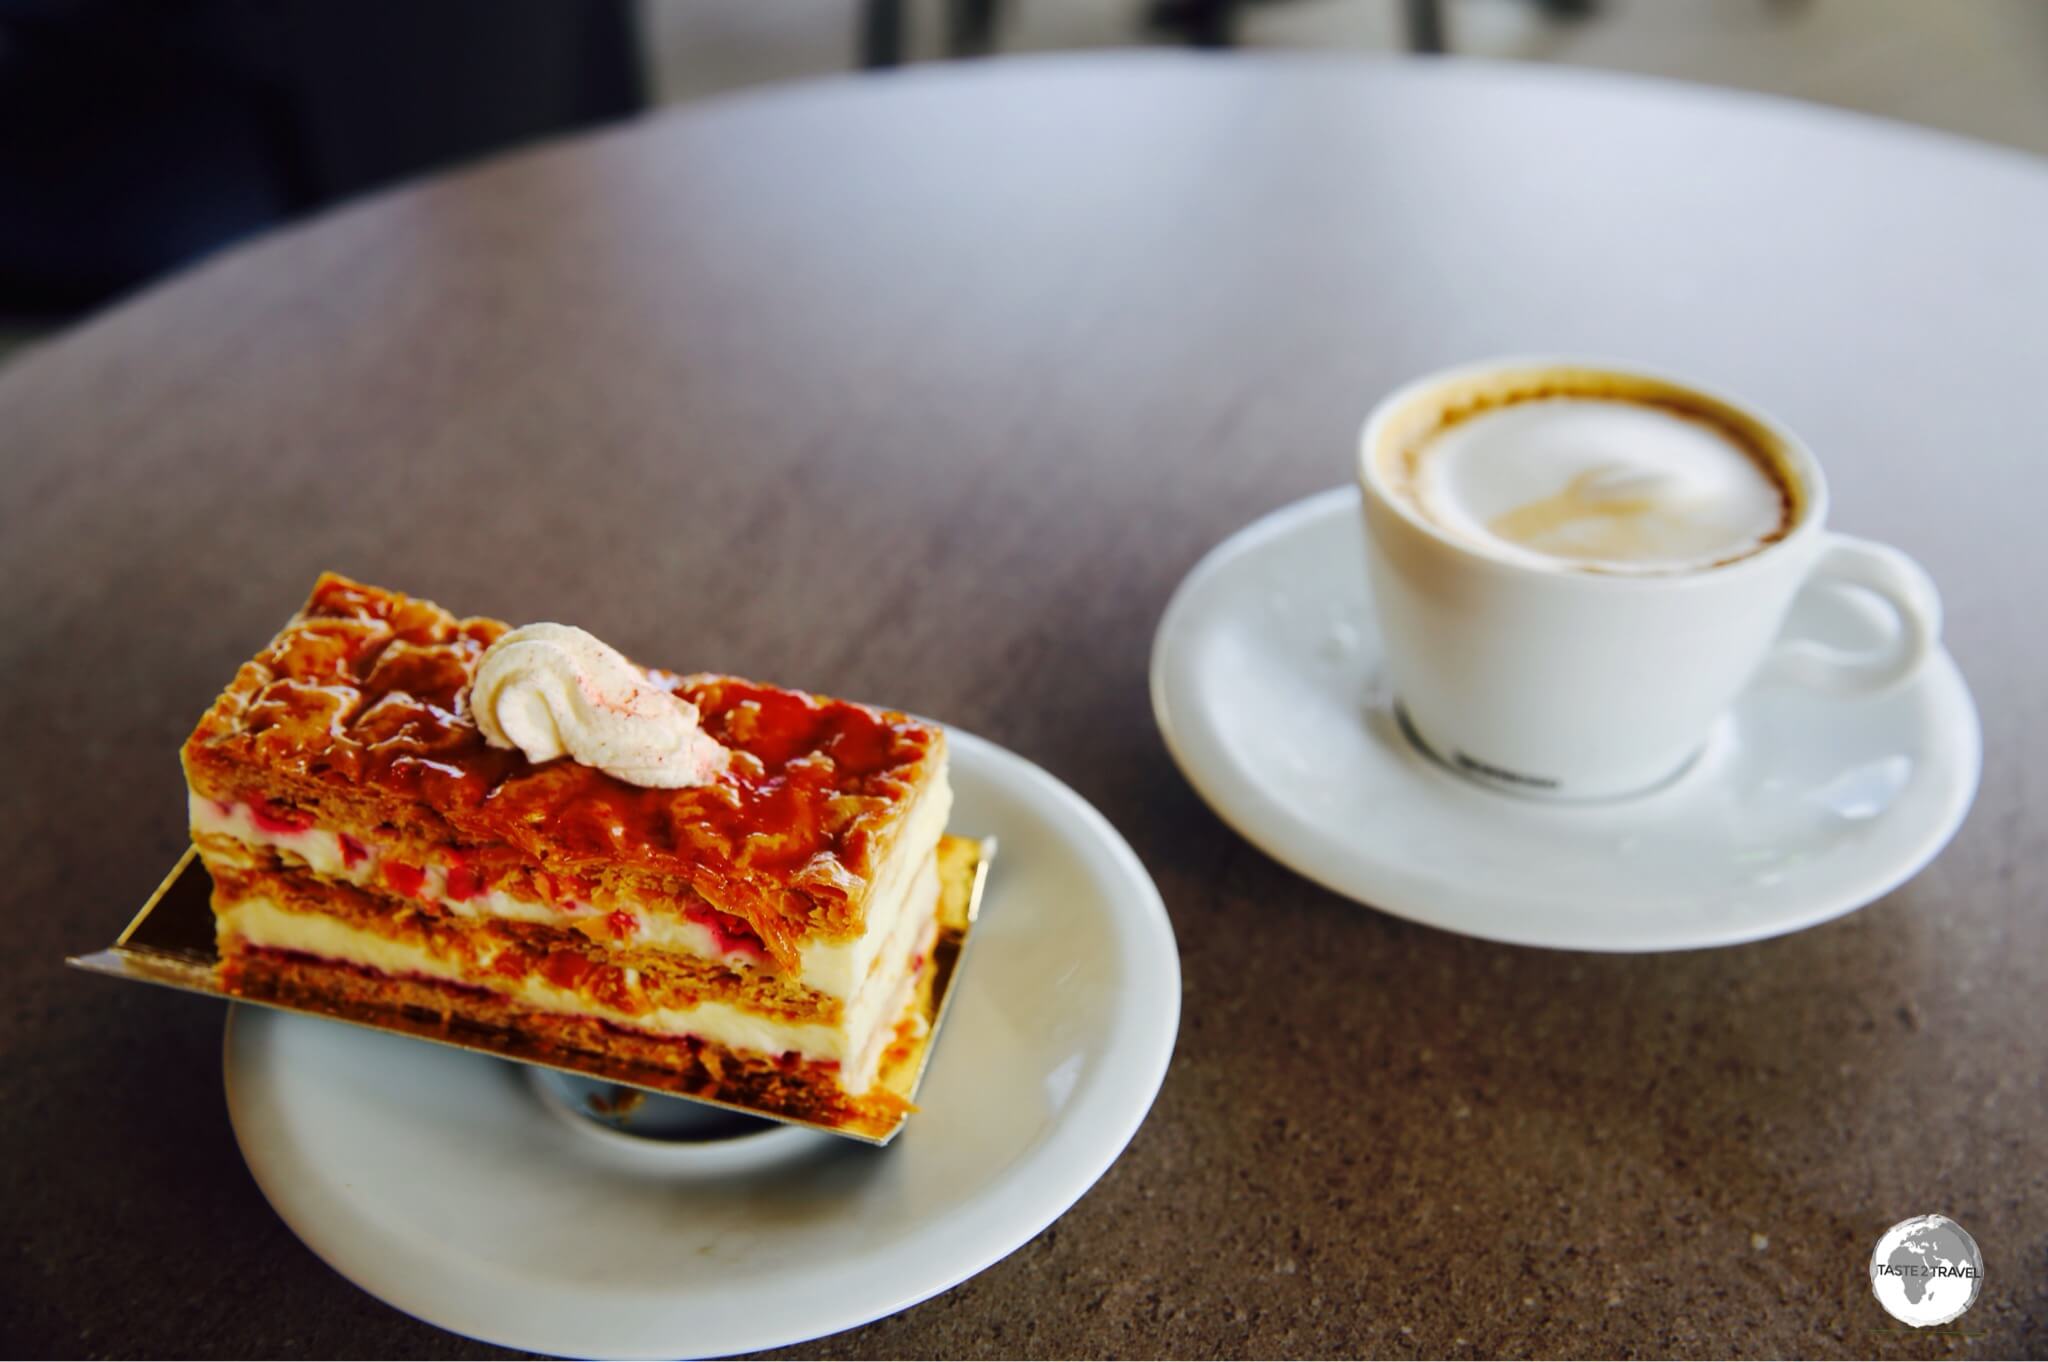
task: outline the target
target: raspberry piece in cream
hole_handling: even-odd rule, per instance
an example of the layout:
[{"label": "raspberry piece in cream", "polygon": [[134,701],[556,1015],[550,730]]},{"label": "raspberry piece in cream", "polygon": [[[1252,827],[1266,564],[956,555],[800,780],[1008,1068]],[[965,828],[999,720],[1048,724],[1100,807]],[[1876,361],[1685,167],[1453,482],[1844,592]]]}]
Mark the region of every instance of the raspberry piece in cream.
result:
[{"label": "raspberry piece in cream", "polygon": [[315,820],[311,814],[278,805],[266,797],[260,796],[251,803],[251,818],[261,830],[276,834],[287,834],[305,831],[313,826]]},{"label": "raspberry piece in cream", "polygon": [[762,943],[742,920],[708,907],[693,907],[685,911],[689,920],[707,928],[711,933],[717,949],[722,954],[741,953],[759,957],[763,955]]},{"label": "raspberry piece in cream", "polygon": [[425,872],[419,867],[395,861],[386,861],[381,868],[382,879],[396,893],[407,898],[420,898],[425,882]]}]

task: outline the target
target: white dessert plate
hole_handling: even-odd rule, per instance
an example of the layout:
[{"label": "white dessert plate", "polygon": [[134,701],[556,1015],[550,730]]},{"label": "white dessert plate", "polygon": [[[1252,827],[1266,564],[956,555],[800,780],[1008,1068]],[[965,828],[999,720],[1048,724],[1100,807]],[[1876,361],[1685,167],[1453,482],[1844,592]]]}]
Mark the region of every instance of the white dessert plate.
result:
[{"label": "white dessert plate", "polygon": [[[1421,752],[1402,730],[1387,686],[1364,568],[1364,540],[1357,491],[1346,487],[1276,510],[1215,548],[1187,577],[1166,609],[1152,649],[1151,688],[1156,719],[1181,770],[1221,818],[1280,862],[1330,889],[1400,917],[1480,938],[1545,947],[1625,952],[1722,946],[1797,931],[1859,908],[1896,887],[1931,860],[1958,828],[1976,791],[1981,755],[1976,709],[1955,664],[1943,651],[1908,684],[1880,697],[1843,701],[1787,684],[1757,684],[1718,725],[1701,756],[1676,780],[1649,795],[1592,805],[1549,805],[1472,784]],[[1842,646],[1873,646],[1884,617],[1854,594],[1808,591],[1795,606],[1791,628]]]},{"label": "white dessert plate", "polygon": [[[950,729],[955,827],[1001,843],[954,1000],[908,1127],[885,1149],[785,1126],[715,1140],[633,1135],[575,1114],[561,1079],[501,1060],[282,1011],[236,1006],[226,1028],[225,1071],[230,1120],[257,1183],[291,1229],[343,1276],[400,1309],[453,1332],[524,1350],[582,1356],[716,1355],[796,1344],[883,1317],[949,1288],[1022,1246],[1071,1206],[1112,1163],[1140,1125],[1163,1079],[1176,1035],[1180,990],[1176,945],[1162,900],[1135,854],[1097,810],[1040,768],[981,739]],[[725,1113],[653,1097],[669,1118],[731,1122]]]}]

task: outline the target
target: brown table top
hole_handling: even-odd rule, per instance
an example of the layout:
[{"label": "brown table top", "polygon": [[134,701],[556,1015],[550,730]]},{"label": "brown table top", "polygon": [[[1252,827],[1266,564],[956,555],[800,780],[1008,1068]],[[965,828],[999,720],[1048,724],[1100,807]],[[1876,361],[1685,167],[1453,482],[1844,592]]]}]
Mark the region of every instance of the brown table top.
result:
[{"label": "brown table top", "polygon": [[[217,1006],[65,972],[61,957],[106,943],[185,841],[176,745],[230,672],[328,566],[484,614],[574,620],[636,655],[881,699],[974,729],[1047,766],[1109,815],[1156,876],[1178,931],[1187,990],[1176,1064],[1129,1152],[1057,1226],[973,1281],[896,1317],[798,1350],[823,1355],[1675,1353],[2048,1354],[2048,913],[2048,633],[2035,622],[2048,569],[2042,380],[2048,375],[2048,166],[2015,154],[1809,107],[1625,80],[1478,65],[1148,56],[961,65],[720,100],[400,190],[233,252],[72,331],[0,373],[0,577],[7,585],[5,862],[14,868],[0,1107],[5,1343],[20,1353],[489,1355],[379,1304],[332,1274],[270,1213],[239,1160],[220,1097]],[[1375,914],[1288,873],[1223,828],[1176,773],[1150,720],[1144,675],[1153,627],[1171,589],[1206,547],[1268,509],[1346,479],[1358,419],[1396,381],[1450,361],[1519,350],[1624,355],[1748,393],[1805,433],[1832,470],[1839,526],[1904,546],[1943,584],[1949,645],[1976,692],[1987,740],[1982,794],[1956,841],[1929,870],[1866,911],[1787,939],[1700,953],[1611,958],[1482,944]],[[1888,1224],[1930,1210],[1955,1216],[1985,1251],[1989,1280],[1959,1339],[1903,1335],[1870,1299],[1864,1263]]]}]

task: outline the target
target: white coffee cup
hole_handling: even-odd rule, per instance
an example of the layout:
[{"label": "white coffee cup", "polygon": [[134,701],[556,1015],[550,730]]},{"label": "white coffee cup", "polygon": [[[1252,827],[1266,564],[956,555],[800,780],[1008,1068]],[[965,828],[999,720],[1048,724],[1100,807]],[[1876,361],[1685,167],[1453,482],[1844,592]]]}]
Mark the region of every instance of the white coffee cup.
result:
[{"label": "white coffee cup", "polygon": [[[1761,673],[1844,697],[1878,692],[1908,679],[1938,645],[1941,611],[1937,591],[1923,569],[1896,549],[1826,530],[1827,492],[1820,466],[1796,435],[1744,403],[1662,375],[1590,361],[1517,359],[1484,363],[1424,377],[1381,401],[1364,425],[1359,456],[1369,574],[1393,689],[1413,735],[1447,766],[1485,784],[1531,797],[1610,799],[1656,788],[1684,770],[1703,748],[1715,721]],[[1490,410],[1548,397],[1578,398],[1673,409],[1731,432],[1762,457],[1784,491],[1784,523],[1765,542],[1725,561],[1673,570],[1616,570],[1504,551],[1433,520],[1401,473],[1409,453],[1474,410]],[[1866,654],[1780,635],[1793,600],[1803,589],[1860,588],[1886,601],[1898,625],[1889,645]]]}]

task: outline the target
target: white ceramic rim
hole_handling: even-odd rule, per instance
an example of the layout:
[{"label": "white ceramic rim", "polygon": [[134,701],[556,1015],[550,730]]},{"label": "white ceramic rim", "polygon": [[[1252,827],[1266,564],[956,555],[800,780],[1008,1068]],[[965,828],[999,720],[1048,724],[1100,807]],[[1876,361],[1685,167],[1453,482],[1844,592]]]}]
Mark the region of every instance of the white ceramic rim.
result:
[{"label": "white ceramic rim", "polygon": [[[690,1355],[715,1356],[798,1345],[887,1317],[955,1286],[1025,1245],[1068,1210],[1104,1174],[1139,1129],[1165,1077],[1177,1035],[1181,996],[1177,949],[1164,902],[1136,854],[1101,813],[1043,768],[982,738],[948,727],[955,757],[991,767],[991,780],[1010,787],[1051,823],[1063,824],[1071,846],[1109,888],[1104,907],[1131,969],[1118,981],[1114,1033],[1048,1134],[985,1187],[925,1229],[791,1289],[759,1330],[729,1329],[686,1339]],[[236,1091],[238,1009],[231,1009],[224,1037],[224,1080],[231,1123],[257,1186],[292,1231],[338,1274],[394,1307],[452,1332],[503,1346],[563,1355],[672,1356],[682,1330],[662,1349],[604,1348],[597,1332],[560,1319],[557,1305],[492,1291],[494,1284],[439,1258],[359,1217],[351,1225],[324,1218],[321,1209],[348,1208],[348,1198],[304,1191],[290,1152],[267,1148],[249,1134],[259,1116]],[[556,1120],[535,1104],[534,1120]],[[973,831],[1001,838],[1000,827]]]}]

